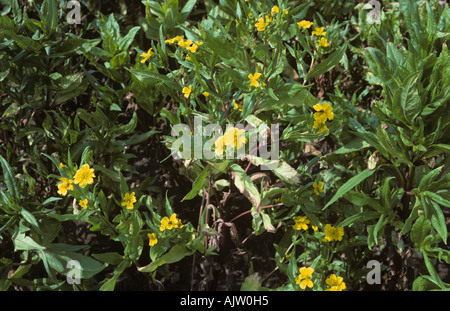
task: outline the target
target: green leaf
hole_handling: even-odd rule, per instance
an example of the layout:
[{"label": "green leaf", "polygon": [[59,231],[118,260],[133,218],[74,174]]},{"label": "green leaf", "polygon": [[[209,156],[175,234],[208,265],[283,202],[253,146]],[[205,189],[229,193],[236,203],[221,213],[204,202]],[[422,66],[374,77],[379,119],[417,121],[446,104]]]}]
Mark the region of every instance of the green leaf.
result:
[{"label": "green leaf", "polygon": [[347,192],[355,187],[367,178],[371,176],[376,170],[364,170],[357,175],[348,180],[347,182],[338,189],[336,193],[328,203],[324,206],[323,210],[330,206],[332,204],[340,198]]},{"label": "green leaf", "polygon": [[447,227],[445,217],[441,208],[438,204],[432,201],[431,204],[432,209],[433,213],[431,217],[431,221],[432,225],[438,233],[439,235],[442,239],[445,244],[447,244],[447,238],[448,234],[447,231]]},{"label": "green leaf", "polygon": [[14,251],[21,250],[42,250],[46,248],[42,246],[35,242],[31,237],[27,236],[26,237],[24,233],[15,232],[12,237],[12,238],[14,245]]},{"label": "green leaf", "polygon": [[436,283],[428,279],[427,276],[420,276],[414,280],[412,288],[413,291],[422,291],[435,290],[440,288]]},{"label": "green leaf", "polygon": [[364,223],[368,221],[379,217],[380,213],[376,211],[363,211],[363,212],[356,214],[353,215],[347,218],[337,225],[337,227],[341,227],[350,226],[353,224],[360,223]]},{"label": "green leaf", "polygon": [[118,44],[118,50],[122,52],[127,52],[128,54],[128,49],[130,45],[133,41],[135,36],[140,29],[142,27],[138,26],[134,26],[136,27],[131,28],[127,34],[122,38],[121,39]]},{"label": "green leaf", "polygon": [[[7,68],[6,70],[0,73],[0,82],[1,82],[9,75],[10,69],[11,68]],[[4,112],[2,117],[3,117],[8,115],[5,110],[5,112]],[[18,105],[16,104],[15,104],[16,107]],[[12,105],[9,107],[13,106],[13,103]]]},{"label": "green leaf", "polygon": [[116,129],[115,128],[115,132],[121,135],[131,134],[133,132],[136,127],[138,122],[138,118],[136,112],[134,112],[132,118],[127,124],[121,125]]},{"label": "green leaf", "polygon": [[345,43],[342,47],[331,54],[330,56],[320,63],[315,67],[307,74],[307,79],[305,80],[311,80],[316,77],[327,72],[333,68],[339,63],[343,56],[347,48],[347,43]]},{"label": "green leaf", "polygon": [[429,172],[424,176],[421,179],[418,187],[419,191],[420,192],[424,191],[431,183],[435,177],[439,174],[443,167],[444,166],[441,166]]},{"label": "green leaf", "polygon": [[29,263],[31,264],[21,265],[17,268],[17,270],[7,279],[16,279],[20,278],[28,272],[33,265],[33,264]]},{"label": "green leaf", "polygon": [[429,259],[428,256],[427,252],[423,249],[421,248],[420,250],[423,256],[424,261],[427,269],[430,274],[431,280],[432,281],[438,286],[442,289],[445,289],[446,287],[434,268],[434,266]]},{"label": "green leaf", "polygon": [[96,274],[100,272],[108,265],[102,264],[92,258],[75,252],[62,250],[53,250],[49,248],[42,251],[41,255],[46,257],[49,266],[56,271],[63,274],[67,275],[70,271],[66,266],[69,261],[74,260],[78,261],[80,265],[80,278],[87,279],[92,277]]},{"label": "green leaf", "polygon": [[12,169],[8,162],[0,155],[0,162],[2,167],[4,179],[4,181],[10,193],[13,198],[17,199],[18,191],[18,190],[15,177],[14,177]]},{"label": "green leaf", "polygon": [[415,221],[415,222],[411,229],[410,236],[412,242],[417,244],[419,247],[425,238],[431,231],[431,222],[422,215]]},{"label": "green leaf", "polygon": [[211,170],[211,165],[208,164],[206,168],[203,170],[201,174],[199,174],[195,180],[192,185],[192,189],[189,192],[181,201],[188,200],[190,200],[197,196],[199,192],[202,188],[205,180],[206,178],[209,174]]},{"label": "green leaf", "polygon": [[21,210],[21,214],[24,219],[33,227],[36,231],[37,232],[42,235],[42,233],[40,229],[37,221],[33,214],[26,210],[27,209],[22,208]]},{"label": "green leaf", "polygon": [[42,51],[43,47],[38,41],[21,35],[17,35],[17,34],[9,30],[0,30],[0,35],[4,35],[7,38],[13,39],[18,46],[22,49],[28,51],[37,52]]},{"label": "green leaf", "polygon": [[173,247],[165,254],[155,260],[148,265],[143,267],[138,268],[138,271],[143,272],[153,272],[159,267],[165,264],[170,264],[179,261],[185,257],[193,254],[193,251],[186,246],[181,244],[178,244]]},{"label": "green leaf", "polygon": [[261,282],[262,280],[258,273],[254,273],[245,278],[245,279],[240,289],[242,291],[259,291],[261,288]]},{"label": "green leaf", "polygon": [[416,83],[421,77],[422,71],[418,71],[411,74],[407,77],[405,82],[401,89],[400,103],[402,108],[405,119],[409,121],[410,123],[414,123],[415,117],[420,113],[421,107],[421,101]]},{"label": "green leaf", "polygon": [[124,260],[117,267],[114,271],[113,276],[113,277],[108,280],[100,287],[100,291],[113,291],[115,287],[117,281],[119,277],[123,272],[126,268],[130,267],[132,263],[130,261]]},{"label": "green leaf", "polygon": [[115,55],[110,61],[110,65],[111,69],[119,69],[123,67],[128,63],[130,58],[129,53],[127,50],[126,52],[122,52]]},{"label": "green leaf", "polygon": [[58,6],[56,0],[45,0],[42,7],[42,13],[40,13],[40,17],[42,22],[45,27],[45,30],[47,37],[51,37],[55,32],[57,28],[58,24]]},{"label": "green leaf", "polygon": [[261,211],[260,213],[263,223],[264,227],[266,231],[271,233],[275,233],[276,231],[275,227],[272,225],[271,221],[270,216],[265,213],[266,212]]},{"label": "green leaf", "polygon": [[450,201],[447,200],[443,198],[439,195],[435,193],[428,191],[424,191],[423,194],[427,196],[431,199],[437,203],[446,207],[450,207]]},{"label": "green leaf", "polygon": [[175,91],[181,91],[181,87],[166,76],[158,73],[147,70],[131,69],[126,69],[130,71],[133,76],[141,82],[152,84],[154,84],[159,81],[166,85],[169,88]]},{"label": "green leaf", "polygon": [[187,18],[191,12],[197,1],[198,0],[189,0],[182,9],[181,12],[183,19],[187,19]]}]

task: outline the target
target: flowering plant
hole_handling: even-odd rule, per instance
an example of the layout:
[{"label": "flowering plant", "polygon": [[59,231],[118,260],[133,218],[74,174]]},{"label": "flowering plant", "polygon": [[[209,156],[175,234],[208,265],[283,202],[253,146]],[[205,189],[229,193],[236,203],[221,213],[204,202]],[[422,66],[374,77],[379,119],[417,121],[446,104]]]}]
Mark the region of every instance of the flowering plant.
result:
[{"label": "flowering plant", "polygon": [[[179,0],[128,2],[113,7],[110,0],[82,1],[82,17],[77,25],[69,21],[61,1],[45,0],[40,4],[9,0],[0,13],[0,167],[0,287],[39,290],[118,290],[131,288],[209,290],[225,289],[260,290],[331,291],[377,289],[448,290],[449,282],[443,275],[439,264],[450,262],[448,246],[450,120],[448,112],[450,76],[449,71],[450,9],[437,1],[372,1],[366,4],[343,1],[237,0],[219,1]],[[379,262],[378,278],[372,279],[368,263]],[[79,263],[79,278],[73,278],[72,262]]]}]

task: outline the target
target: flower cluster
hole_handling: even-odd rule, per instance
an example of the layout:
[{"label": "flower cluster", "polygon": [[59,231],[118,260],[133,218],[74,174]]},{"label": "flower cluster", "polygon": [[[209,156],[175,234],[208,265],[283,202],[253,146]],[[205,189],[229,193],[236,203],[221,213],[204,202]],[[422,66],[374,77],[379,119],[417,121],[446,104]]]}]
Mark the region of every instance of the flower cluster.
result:
[{"label": "flower cluster", "polygon": [[[324,27],[315,27],[311,34],[316,37],[320,37],[317,43],[318,43],[319,47],[327,47],[330,45],[325,37],[326,33],[326,31],[324,31]],[[300,29],[309,29],[314,23],[310,21],[304,20],[301,21],[297,23],[297,25]]]},{"label": "flower cluster", "polygon": [[[203,45],[203,41],[195,41],[195,42],[190,39],[184,40],[185,39],[181,36],[176,36],[176,37],[169,39],[165,40],[166,45],[167,44],[173,44],[177,43],[178,45],[179,46],[184,48],[192,53],[196,53],[199,46]],[[191,59],[189,55],[186,55],[186,59],[189,60]]]},{"label": "flower cluster", "polygon": [[[89,164],[85,164],[79,169],[78,169],[72,178],[62,177],[58,179],[61,181],[57,186],[59,190],[56,192],[62,196],[66,196],[68,193],[68,191],[74,191],[74,184],[80,187],[84,187],[94,182],[95,173],[93,168],[90,168]],[[88,198],[83,199],[78,201],[79,206],[83,208],[87,208],[88,204]],[[59,164],[60,169],[65,169],[66,167],[61,163]]]},{"label": "flower cluster", "polygon": [[[266,30],[266,29],[274,19],[273,20],[273,16],[277,15],[280,11],[279,7],[276,5],[272,7],[270,14],[266,14],[263,18],[262,15],[255,24],[254,26],[256,27],[257,31],[261,32]],[[286,15],[288,14],[288,10],[283,10],[282,12]]]},{"label": "flower cluster", "polygon": [[328,103],[325,103],[321,104],[319,103],[313,106],[313,107],[316,112],[313,115],[314,121],[313,128],[317,128],[317,133],[321,133],[327,130],[329,130],[328,129],[325,123],[328,119],[330,121],[334,119],[334,114],[332,110],[332,106]]},{"label": "flower cluster", "polygon": [[[341,241],[343,237],[344,233],[344,231],[342,227],[335,227],[329,224],[326,224],[324,228],[325,237],[323,239],[324,242],[339,241]],[[312,222],[305,216],[298,216],[294,218],[294,224],[292,228],[297,231],[304,230],[304,231],[308,230],[308,225]],[[318,227],[312,224],[311,228],[316,232],[318,231]]]},{"label": "flower cluster", "polygon": [[259,18],[258,21],[255,25],[255,26],[258,31],[264,31],[269,24],[269,19],[266,15],[266,21],[263,16]]},{"label": "flower cluster", "polygon": [[[313,288],[314,284],[311,279],[315,270],[310,267],[300,267],[299,270],[299,275],[295,279],[296,284],[303,290],[307,288]],[[343,282],[343,277],[336,276],[336,274],[331,274],[325,281],[329,287],[326,291],[342,291],[346,289],[346,285],[344,281]]]},{"label": "flower cluster", "polygon": [[222,136],[218,138],[215,142],[215,153],[218,155],[222,155],[224,150],[226,149],[226,146],[230,146],[237,150],[238,150],[244,146],[247,141],[247,138],[243,135],[245,132],[245,130],[232,127]]}]

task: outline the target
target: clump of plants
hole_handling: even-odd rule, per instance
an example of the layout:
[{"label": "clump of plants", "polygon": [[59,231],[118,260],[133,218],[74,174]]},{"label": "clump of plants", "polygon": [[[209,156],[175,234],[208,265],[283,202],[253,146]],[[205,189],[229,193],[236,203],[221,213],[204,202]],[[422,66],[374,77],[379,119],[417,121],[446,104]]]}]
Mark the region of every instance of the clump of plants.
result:
[{"label": "clump of plants", "polygon": [[[69,23],[64,1],[48,0],[33,4],[5,0],[0,15],[0,131],[0,235],[0,289],[24,288],[34,290],[119,290],[137,276],[151,289],[329,290],[334,291],[370,289],[401,290],[448,290],[449,282],[438,266],[449,263],[448,228],[450,201],[449,153],[450,148],[449,73],[450,10],[436,1],[374,1],[358,4],[347,1],[341,15],[332,9],[338,2],[228,0],[219,2],[187,0],[145,1],[112,7],[114,1],[82,2],[80,24]],[[240,270],[241,277],[230,282],[225,268]],[[244,259],[247,254],[266,258],[263,265]]]}]

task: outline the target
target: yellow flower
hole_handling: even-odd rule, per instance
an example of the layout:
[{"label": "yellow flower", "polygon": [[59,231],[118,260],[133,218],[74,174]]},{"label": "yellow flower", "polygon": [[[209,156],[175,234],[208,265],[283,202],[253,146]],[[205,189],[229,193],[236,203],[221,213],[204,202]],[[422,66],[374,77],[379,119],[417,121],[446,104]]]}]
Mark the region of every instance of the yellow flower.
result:
[{"label": "yellow flower", "polygon": [[312,273],[314,272],[314,269],[310,267],[301,267],[299,270],[300,273],[299,276],[301,279],[310,278],[312,277]]},{"label": "yellow flower", "polygon": [[259,87],[260,83],[257,81],[261,75],[262,74],[257,72],[253,75],[254,74],[249,74],[248,77],[250,80],[250,86]]},{"label": "yellow flower", "polygon": [[326,34],[325,30],[324,32],[324,27],[315,27],[315,29],[312,33],[312,35],[321,36],[325,36]]},{"label": "yellow flower", "polygon": [[190,94],[192,90],[192,85],[188,86],[190,87],[185,87],[182,89],[182,93],[183,93],[185,98],[189,98]]},{"label": "yellow flower", "polygon": [[202,93],[205,97],[209,97],[210,93],[206,91]]},{"label": "yellow flower", "polygon": [[86,208],[87,208],[88,199],[84,199],[86,200],[80,200],[78,203],[81,207]]},{"label": "yellow flower", "polygon": [[222,155],[226,147],[225,142],[224,136],[220,136],[215,142],[215,153],[218,155]]},{"label": "yellow flower", "polygon": [[73,180],[69,180],[68,178],[63,177],[58,179],[62,182],[58,184],[58,194],[64,196],[66,195],[68,190],[74,190],[72,183],[73,183]]},{"label": "yellow flower", "polygon": [[169,39],[165,40],[165,43],[174,44],[172,43],[183,41],[183,37],[181,36],[176,36],[176,37]]},{"label": "yellow flower", "polygon": [[169,217],[171,218],[165,217],[161,220],[161,222],[160,231],[164,231],[165,229],[170,230],[174,228],[181,228],[184,226],[181,224],[181,220],[176,217],[176,213],[174,213]]},{"label": "yellow flower", "polygon": [[242,135],[246,132],[244,131],[246,130],[233,127],[227,131],[224,135],[225,140],[225,144],[233,146],[237,150],[244,146],[244,145],[247,141],[247,138]]},{"label": "yellow flower", "polygon": [[198,47],[198,46],[199,45],[195,44],[189,47],[186,48],[191,52],[194,53],[197,51]]},{"label": "yellow flower", "polygon": [[316,232],[318,231],[318,226],[314,225],[312,225],[311,227],[315,233]]},{"label": "yellow flower", "polygon": [[60,162],[59,167],[61,170],[64,166],[64,164],[62,163],[61,164]]},{"label": "yellow flower", "polygon": [[255,28],[256,27],[258,31],[264,31],[269,24],[269,23],[264,22],[264,18],[262,17],[261,17],[257,20],[259,21],[255,24]]},{"label": "yellow flower", "polygon": [[330,286],[330,288],[326,290],[329,291],[341,291],[347,288],[345,282],[343,282],[343,278],[341,277],[336,276],[335,274],[331,274],[329,278],[326,280],[326,284]]},{"label": "yellow flower", "polygon": [[233,127],[227,131],[224,135],[218,138],[215,142],[215,152],[217,155],[221,155],[227,146],[231,146],[237,150],[238,150],[244,146],[247,141],[247,137],[243,136],[246,130]]},{"label": "yellow flower", "polygon": [[329,45],[329,44],[326,38],[322,37],[319,41],[318,44],[319,46],[324,47],[328,47]]},{"label": "yellow flower", "polygon": [[307,287],[311,288],[313,287],[313,283],[311,280],[312,275],[314,271],[314,269],[310,267],[301,267],[299,270],[300,274],[296,277],[295,282],[296,280],[296,284],[300,284],[300,288],[303,289],[304,289]]},{"label": "yellow flower", "polygon": [[295,223],[293,226],[293,229],[296,230],[306,230],[308,229],[308,225],[310,222],[310,220],[305,216],[298,216],[294,219]]},{"label": "yellow flower", "polygon": [[128,209],[133,209],[133,205],[136,201],[135,192],[131,192],[133,193],[125,193],[122,204],[122,206],[124,206]]},{"label": "yellow flower", "polygon": [[276,6],[273,6],[271,10],[271,14],[273,14],[274,15],[279,13],[279,10],[278,6],[274,5]]},{"label": "yellow flower", "polygon": [[191,42],[193,41],[189,39],[185,41],[183,40],[179,41],[178,44],[179,46],[187,48],[191,46],[193,42]]},{"label": "yellow flower", "polygon": [[145,63],[154,53],[152,50],[152,48],[151,48],[146,52],[148,53],[143,53],[139,56],[143,57],[143,60],[142,58],[141,63]]},{"label": "yellow flower", "polygon": [[89,184],[93,184],[93,179],[95,176],[94,171],[95,170],[88,165],[89,164],[84,164],[76,173],[74,177],[74,182],[75,184],[79,184],[80,187],[83,187]]},{"label": "yellow flower", "polygon": [[148,235],[149,241],[149,246],[155,246],[153,245],[157,244],[158,240],[156,237],[157,236],[153,233],[149,233]]},{"label": "yellow flower", "polygon": [[315,183],[313,184],[314,192],[317,194],[315,195],[320,195],[320,192],[324,192],[323,187],[323,182],[319,181],[321,182]]},{"label": "yellow flower", "polygon": [[272,18],[268,13],[265,17],[266,23],[268,24],[272,22]]},{"label": "yellow flower", "polygon": [[301,289],[305,289],[307,287],[312,288],[313,286],[313,282],[309,279],[305,279],[300,281],[300,287]]},{"label": "yellow flower", "polygon": [[199,45],[195,44],[194,45],[186,47],[187,49],[193,53],[195,53],[198,48],[198,46]]},{"label": "yellow flower", "polygon": [[334,114],[332,110],[333,109],[331,105],[329,103],[325,103],[321,104],[319,103],[313,106],[313,107],[316,112],[317,116],[314,116],[315,119],[322,118],[322,119],[324,123],[327,119],[331,121],[334,117]]},{"label": "yellow flower", "polygon": [[241,104],[238,104],[234,99],[233,102],[234,108],[242,112],[243,110],[243,108]]},{"label": "yellow flower", "polygon": [[[329,129],[327,127],[325,124],[325,123],[320,120],[315,120],[313,126],[313,128],[317,128],[318,129],[317,133],[319,134]],[[328,136],[328,133],[327,134]]]},{"label": "yellow flower", "polygon": [[[299,28],[308,29],[313,25],[313,22],[308,21],[304,20],[301,21],[297,23],[297,24]],[[287,15],[287,12],[286,13]]]},{"label": "yellow flower", "polygon": [[325,233],[325,238],[322,240],[325,242],[330,242],[334,240],[337,241],[341,241],[344,234],[344,231],[342,227],[334,227],[331,225],[326,223],[324,231]]}]

